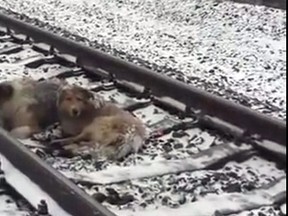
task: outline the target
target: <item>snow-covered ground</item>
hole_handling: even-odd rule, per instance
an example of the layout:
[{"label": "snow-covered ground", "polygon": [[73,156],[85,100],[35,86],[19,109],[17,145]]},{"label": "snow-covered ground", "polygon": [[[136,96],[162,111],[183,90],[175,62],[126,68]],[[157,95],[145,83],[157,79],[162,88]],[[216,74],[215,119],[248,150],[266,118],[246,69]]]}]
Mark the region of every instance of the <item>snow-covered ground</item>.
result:
[{"label": "snow-covered ground", "polygon": [[[59,28],[68,32],[85,38],[84,42],[109,53],[166,74],[237,102],[244,104],[264,113],[281,118],[286,120],[286,11],[264,7],[228,2],[217,2],[210,0],[202,1],[196,0],[78,0],[0,0],[2,10],[11,10],[17,13],[24,14],[35,23],[42,26],[44,22],[49,29],[59,33]],[[69,37],[69,33],[61,32]]]},{"label": "snow-covered ground", "polygon": [[[210,130],[195,126],[185,130],[180,129],[161,136],[148,139],[143,148],[138,154],[130,155],[121,162],[112,162],[105,160],[96,161],[84,155],[70,158],[63,157],[52,155],[40,146],[62,136],[57,125],[42,133],[35,135],[34,140],[22,140],[34,152],[49,164],[68,177],[74,179],[78,186],[119,216],[123,215],[128,216],[152,215],[209,216],[216,210],[226,211],[235,213],[239,210],[262,207],[254,211],[240,212],[241,216],[259,215],[272,216],[280,215],[279,208],[271,206],[276,194],[286,191],[286,171],[278,169],[275,163],[266,160],[258,155],[237,161],[232,161],[221,167],[210,169],[202,169],[224,157],[243,150],[252,149],[250,145],[234,145],[229,138]],[[35,68],[29,68],[26,63],[40,58],[53,58],[49,56],[45,56],[32,49],[30,45],[25,45],[20,52],[0,55],[0,81],[24,76],[36,79],[51,77],[65,71],[77,71],[77,69],[55,64],[45,64]],[[135,115],[142,119],[152,132],[157,132],[159,128],[167,128],[184,121],[197,123],[190,118],[181,119],[154,104],[134,111]],[[13,186],[35,206],[39,202],[39,198],[47,196],[30,182],[2,156],[2,165],[7,182]],[[122,107],[141,100],[114,88],[99,91],[98,94]],[[99,81],[93,81],[81,73],[73,77],[67,78],[66,81],[89,88],[101,85]],[[47,201],[49,210],[52,204],[51,213],[55,212],[62,216],[58,205],[48,197]],[[278,182],[275,187],[263,191],[263,187],[274,181]],[[13,46],[13,42],[0,42],[0,48]],[[6,208],[4,201],[0,199],[0,203]],[[30,196],[36,193],[40,196]],[[228,202],[230,207],[226,208]],[[21,178],[21,181],[14,181]],[[200,157],[198,153],[202,153]]]}]

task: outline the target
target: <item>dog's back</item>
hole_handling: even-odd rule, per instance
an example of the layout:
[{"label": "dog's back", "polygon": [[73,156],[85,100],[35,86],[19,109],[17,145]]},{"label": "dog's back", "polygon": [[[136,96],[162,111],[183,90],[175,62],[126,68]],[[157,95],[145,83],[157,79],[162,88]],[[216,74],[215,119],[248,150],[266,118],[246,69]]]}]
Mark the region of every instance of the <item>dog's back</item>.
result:
[{"label": "dog's back", "polygon": [[1,100],[0,106],[2,118],[2,123],[4,124],[4,128],[8,130],[12,129],[15,125],[15,124],[19,123],[19,119],[26,114],[26,107],[36,102],[33,98],[33,92],[34,84],[32,80],[26,79],[14,79],[16,80],[7,81],[0,83],[1,89],[0,102]]},{"label": "dog's back", "polygon": [[2,101],[0,105],[0,109],[2,116],[2,121],[3,127],[7,130],[11,131],[11,134],[19,138],[26,138],[55,122],[58,120],[56,103],[57,95],[58,90],[61,84],[53,80],[39,81],[27,78],[23,79],[16,79],[11,81],[5,82],[0,84],[3,88],[10,89],[12,93],[4,98],[1,94],[0,96],[0,100],[2,97]]}]

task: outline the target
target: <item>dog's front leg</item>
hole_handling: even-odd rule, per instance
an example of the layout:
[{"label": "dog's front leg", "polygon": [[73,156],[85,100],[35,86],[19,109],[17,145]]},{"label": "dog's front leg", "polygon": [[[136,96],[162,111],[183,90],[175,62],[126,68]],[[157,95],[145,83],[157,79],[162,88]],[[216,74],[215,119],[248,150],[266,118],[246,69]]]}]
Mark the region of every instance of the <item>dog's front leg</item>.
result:
[{"label": "dog's front leg", "polygon": [[85,133],[82,133],[78,135],[77,136],[65,138],[63,139],[58,139],[54,140],[49,144],[53,145],[57,144],[63,146],[84,141],[86,140],[87,136]]}]

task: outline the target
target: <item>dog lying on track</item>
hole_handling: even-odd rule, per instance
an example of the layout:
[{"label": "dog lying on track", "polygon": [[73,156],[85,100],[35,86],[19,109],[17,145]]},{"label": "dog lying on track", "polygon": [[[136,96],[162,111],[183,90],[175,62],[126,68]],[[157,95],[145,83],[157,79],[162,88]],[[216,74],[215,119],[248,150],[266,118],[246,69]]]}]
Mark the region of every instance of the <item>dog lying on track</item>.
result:
[{"label": "dog lying on track", "polygon": [[43,129],[59,120],[57,114],[57,93],[63,82],[57,79],[41,81],[37,81],[29,78],[23,78],[21,79],[16,79],[0,83],[0,107],[1,123],[3,128],[10,132],[13,137],[23,139],[28,138],[32,135],[39,132]]},{"label": "dog lying on track", "polygon": [[130,113],[122,109],[111,103],[107,102],[88,91],[78,86],[67,86],[60,91],[58,99],[58,113],[63,133],[70,136],[70,137],[58,140],[54,140],[52,144],[61,144],[65,150],[69,150],[77,154],[79,150],[89,147],[96,153],[96,156],[103,156],[109,159],[113,159],[117,160],[121,159],[132,152],[137,153],[142,146],[146,137],[146,129],[142,122]]}]

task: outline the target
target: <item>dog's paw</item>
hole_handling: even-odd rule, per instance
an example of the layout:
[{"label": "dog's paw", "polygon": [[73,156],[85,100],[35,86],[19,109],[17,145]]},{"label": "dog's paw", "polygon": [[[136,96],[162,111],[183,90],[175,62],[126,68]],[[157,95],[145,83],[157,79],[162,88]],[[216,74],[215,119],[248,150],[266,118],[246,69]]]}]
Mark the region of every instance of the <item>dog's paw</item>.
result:
[{"label": "dog's paw", "polygon": [[55,139],[50,141],[49,144],[51,146],[65,146],[71,144],[71,143],[70,139],[66,138],[62,138],[64,139]]}]

